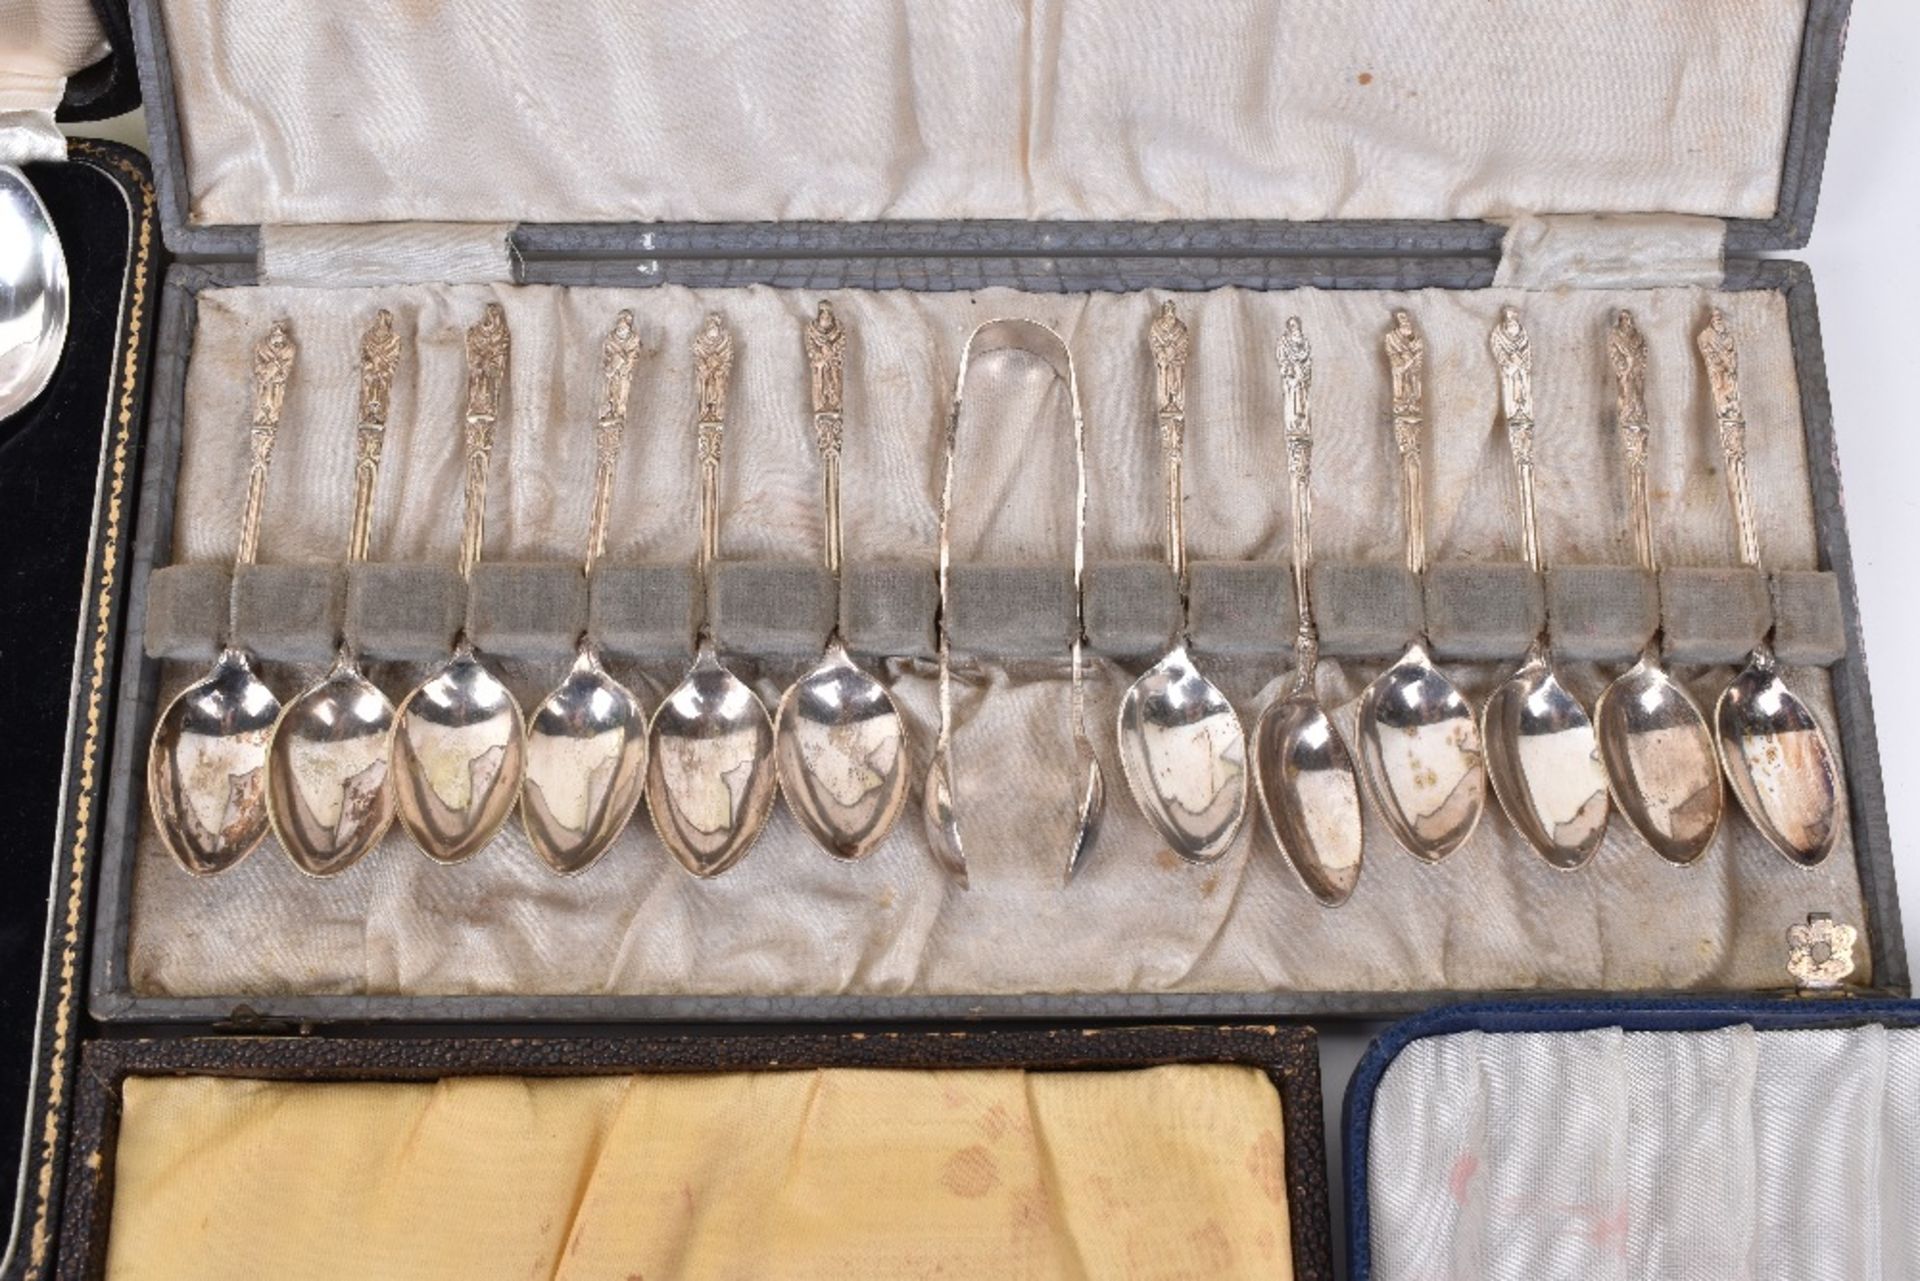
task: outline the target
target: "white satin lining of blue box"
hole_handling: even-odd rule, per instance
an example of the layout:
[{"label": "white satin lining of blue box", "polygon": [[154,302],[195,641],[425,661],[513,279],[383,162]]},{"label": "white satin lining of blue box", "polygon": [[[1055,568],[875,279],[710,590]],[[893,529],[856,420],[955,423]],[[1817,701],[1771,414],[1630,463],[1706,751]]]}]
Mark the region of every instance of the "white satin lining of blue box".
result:
[{"label": "white satin lining of blue box", "polygon": [[1413,1041],[1392,1063],[1376,1091],[1369,1151],[1372,1275],[1376,1281],[1606,1279],[1822,1277],[1874,1281],[1920,1274],[1920,1031],[1874,1027],[1763,1031],[1744,1026],[1697,1032],[1629,1032],[1614,1028],[1562,1033],[1459,1033]]}]

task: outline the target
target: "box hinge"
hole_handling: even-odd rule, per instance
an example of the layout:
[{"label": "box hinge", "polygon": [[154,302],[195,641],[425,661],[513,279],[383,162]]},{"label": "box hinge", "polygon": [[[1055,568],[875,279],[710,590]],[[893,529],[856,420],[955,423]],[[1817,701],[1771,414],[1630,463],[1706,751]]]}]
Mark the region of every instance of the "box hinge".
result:
[{"label": "box hinge", "polygon": [[273,224],[260,227],[258,264],[260,284],[344,287],[432,283],[460,284],[513,282],[516,276],[511,223],[396,222],[357,224]]},{"label": "box hinge", "polygon": [[1604,288],[1639,288],[1692,285],[1717,288],[1724,278],[1726,222],[1716,218],[1663,214],[1625,215],[1552,215],[1523,217],[1507,224],[1495,286],[1528,289],[1571,287]]}]

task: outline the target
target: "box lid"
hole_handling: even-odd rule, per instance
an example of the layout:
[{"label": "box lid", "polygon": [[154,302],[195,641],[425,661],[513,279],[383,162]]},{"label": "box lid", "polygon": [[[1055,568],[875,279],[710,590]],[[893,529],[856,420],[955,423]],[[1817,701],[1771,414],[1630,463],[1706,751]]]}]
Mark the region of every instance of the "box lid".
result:
[{"label": "box lid", "polygon": [[1258,0],[1147,7],[975,0],[936,8],[833,2],[794,7],[695,0],[643,21],[613,0],[582,0],[565,14],[463,1],[344,14],[325,6],[133,0],[171,249],[192,257],[254,257],[260,226],[446,222],[510,225],[523,256],[763,256],[769,254],[1218,254],[1376,251],[1492,254],[1509,220],[1555,214],[1685,214],[1725,220],[1730,252],[1795,247],[1810,230],[1850,0],[1606,0],[1549,8],[1519,0],[1316,0],[1277,8]]}]

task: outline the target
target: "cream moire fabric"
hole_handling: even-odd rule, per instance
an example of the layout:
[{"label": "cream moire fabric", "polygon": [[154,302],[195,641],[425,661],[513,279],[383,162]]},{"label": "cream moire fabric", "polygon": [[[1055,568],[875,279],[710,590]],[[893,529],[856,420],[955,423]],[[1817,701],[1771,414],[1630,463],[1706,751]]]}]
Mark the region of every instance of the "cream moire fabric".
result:
[{"label": "cream moire fabric", "polygon": [[578,222],[935,219],[1505,218],[1525,213],[1662,212],[1765,218],[1776,208],[1806,0],[1287,0],[1192,0],[1162,5],[1069,0],[788,4],[703,0],[663,7],[575,0],[563,8],[463,1],[347,7],[268,0],[157,0],[170,44],[193,222],[208,224],[349,223],[417,220]]},{"label": "cream moire fabric", "polygon": [[0,112],[43,110],[50,112],[60,101],[67,78],[105,57],[110,50],[91,6],[84,0],[0,0]]},{"label": "cream moire fabric", "polygon": [[[1655,857],[1617,817],[1592,866],[1571,876],[1546,867],[1491,806],[1474,839],[1437,867],[1406,856],[1369,813],[1365,870],[1351,903],[1329,912],[1307,897],[1250,811],[1248,824],[1220,863],[1191,867],[1167,852],[1131,803],[1114,750],[1113,714],[1137,666],[1093,664],[1090,719],[1109,787],[1106,826],[1080,878],[1060,887],[1073,790],[1064,654],[1058,662],[961,669],[955,687],[960,806],[975,888],[962,893],[932,863],[918,816],[918,783],[934,738],[935,669],[922,661],[885,664],[912,735],[916,789],[895,831],[866,862],[845,866],[820,853],[781,806],[753,852],[725,877],[696,882],[663,851],[643,814],[583,876],[553,877],[530,852],[517,823],[468,864],[436,866],[397,833],[347,874],[320,882],[299,874],[271,842],[218,879],[188,877],[144,830],[133,881],[129,970],[135,992],[172,996],[300,993],[943,994],[1775,987],[1785,982],[1783,931],[1813,910],[1864,921],[1850,836],[1819,870],[1793,867],[1763,844],[1734,807],[1700,864],[1680,870]],[[1616,307],[1632,306],[1649,343],[1654,521],[1664,564],[1728,566],[1737,546],[1694,336],[1711,305],[1724,306],[1742,342],[1751,470],[1769,565],[1812,569],[1817,547],[1784,298],[1768,291],[1220,291],[1199,294],[831,293],[850,338],[844,478],[849,559],[933,559],[941,439],[960,344],[982,317],[1025,314],[1058,325],[1075,350],[1089,422],[1089,557],[1157,556],[1163,491],[1145,329],[1163,297],[1176,297],[1193,333],[1186,477],[1193,556],[1285,560],[1288,522],[1274,342],[1286,315],[1300,314],[1314,350],[1316,550],[1331,559],[1398,561],[1401,535],[1382,336],[1393,308],[1409,308],[1429,342],[1429,541],[1436,559],[1517,560],[1519,513],[1486,335],[1503,302],[1521,305],[1535,344],[1540,513],[1550,563],[1631,562],[1604,334]],[[787,559],[818,554],[821,520],[801,329],[820,295],[755,287],[704,291],[428,286],[369,290],[232,289],[203,292],[188,381],[173,557],[225,562],[235,546],[247,453],[248,350],[275,316],[289,316],[300,348],[267,496],[260,555],[269,562],[339,560],[351,501],[357,338],[377,307],[391,307],[404,343],[373,530],[375,558],[454,562],[460,535],[462,331],[490,300],[505,306],[515,343],[489,498],[488,559],[570,559],[580,552],[591,486],[600,340],[618,307],[633,307],[645,342],[609,537],[611,559],[691,561],[698,530],[691,339],[707,310],[723,312],[738,343],[722,478],[722,557]],[[1065,562],[1071,551],[1072,450],[1062,394],[1035,362],[1004,354],[975,363],[959,437],[955,557]],[[1250,725],[1288,664],[1282,658],[1227,660],[1197,656]],[[1381,664],[1324,662],[1319,688],[1350,736],[1357,695]],[[566,670],[554,661],[493,664],[526,707]],[[807,664],[732,660],[770,706]],[[615,668],[652,706],[681,673],[671,664]],[[1511,665],[1462,663],[1448,669],[1477,702]],[[1825,672],[1793,671],[1794,686],[1833,727]],[[1564,664],[1566,679],[1589,703],[1618,670]],[[317,673],[268,665],[264,675],[284,699]],[[1733,669],[1682,669],[1707,704]],[[380,667],[372,675],[398,700],[422,671]],[[164,695],[199,672],[171,665]]]},{"label": "cream moire fabric", "polygon": [[1114,1072],[840,1070],[556,1079],[468,1078],[429,1084],[318,1084],[193,1077],[128,1079],[119,1129],[107,1274],[111,1281],[388,1281],[545,1278],[551,1281],[698,1281],[767,1276],[800,1281],[894,1281],[934,1277],[1037,1281],[1106,1277],[1285,1281],[1293,1275],[1281,1104],[1271,1082],[1255,1068],[1197,1065]]},{"label": "cream moire fabric", "polygon": [[1736,1281],[1801,1277],[1896,1281],[1920,1270],[1920,1031],[1884,1028],[1759,1031],[1741,1026],[1706,1032],[1459,1033],[1414,1041],[1391,1063],[1375,1094],[1368,1167],[1373,1275],[1381,1281],[1532,1281],[1546,1276],[1596,1281]]}]

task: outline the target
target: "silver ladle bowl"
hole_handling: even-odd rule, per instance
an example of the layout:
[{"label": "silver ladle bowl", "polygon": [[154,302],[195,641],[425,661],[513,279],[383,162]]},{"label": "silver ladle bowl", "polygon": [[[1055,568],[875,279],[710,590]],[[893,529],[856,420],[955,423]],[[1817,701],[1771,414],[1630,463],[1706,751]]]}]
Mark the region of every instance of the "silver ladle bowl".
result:
[{"label": "silver ladle bowl", "polygon": [[0,164],[0,245],[7,248],[0,256],[0,421],[16,414],[43,391],[60,362],[69,322],[70,279],[63,248],[46,208],[19,167]]}]

